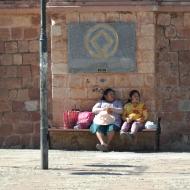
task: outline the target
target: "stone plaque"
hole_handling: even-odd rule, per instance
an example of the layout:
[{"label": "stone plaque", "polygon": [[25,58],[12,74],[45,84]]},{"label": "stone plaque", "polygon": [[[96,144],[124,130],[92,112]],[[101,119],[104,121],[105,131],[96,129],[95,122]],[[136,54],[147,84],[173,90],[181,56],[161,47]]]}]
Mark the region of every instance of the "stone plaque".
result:
[{"label": "stone plaque", "polygon": [[73,73],[80,72],[125,72],[136,71],[136,28],[135,23],[118,22],[116,23],[103,23],[88,22],[88,23],[68,24],[68,54],[69,72]]}]

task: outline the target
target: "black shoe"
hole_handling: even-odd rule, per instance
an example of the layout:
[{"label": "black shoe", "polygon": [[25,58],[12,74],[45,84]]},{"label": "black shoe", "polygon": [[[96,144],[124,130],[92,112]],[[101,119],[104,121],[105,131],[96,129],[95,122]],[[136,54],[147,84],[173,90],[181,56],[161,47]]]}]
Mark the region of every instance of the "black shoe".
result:
[{"label": "black shoe", "polygon": [[104,152],[108,152],[109,151],[107,146],[102,144],[97,144],[96,146],[97,150]]}]

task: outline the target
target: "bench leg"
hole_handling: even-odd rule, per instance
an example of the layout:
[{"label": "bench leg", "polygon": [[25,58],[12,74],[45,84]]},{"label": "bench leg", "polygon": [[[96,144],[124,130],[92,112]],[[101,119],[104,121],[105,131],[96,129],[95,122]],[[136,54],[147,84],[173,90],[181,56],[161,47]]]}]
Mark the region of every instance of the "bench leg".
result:
[{"label": "bench leg", "polygon": [[156,134],[155,137],[155,144],[154,151],[156,151],[156,152],[160,150],[160,134]]},{"label": "bench leg", "polygon": [[160,141],[161,127],[160,123],[161,121],[161,117],[158,117],[157,120],[157,128],[155,140],[155,151],[159,151],[160,149]]},{"label": "bench leg", "polygon": [[47,137],[49,148],[50,150],[51,148],[51,140],[50,142],[51,138],[50,140],[50,135],[48,131]]}]

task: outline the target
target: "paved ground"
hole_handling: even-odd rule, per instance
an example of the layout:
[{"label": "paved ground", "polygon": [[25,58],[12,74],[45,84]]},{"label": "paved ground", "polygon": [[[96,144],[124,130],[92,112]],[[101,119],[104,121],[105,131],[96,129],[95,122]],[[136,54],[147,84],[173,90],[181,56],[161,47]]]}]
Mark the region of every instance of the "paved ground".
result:
[{"label": "paved ground", "polygon": [[101,190],[105,189],[114,190],[164,190],[190,190],[190,153],[144,153],[122,152],[114,152],[104,153],[92,151],[59,151],[53,150],[49,151],[49,170],[40,170],[40,150],[6,150],[0,149],[0,190],[59,190],[63,189],[68,190]]}]

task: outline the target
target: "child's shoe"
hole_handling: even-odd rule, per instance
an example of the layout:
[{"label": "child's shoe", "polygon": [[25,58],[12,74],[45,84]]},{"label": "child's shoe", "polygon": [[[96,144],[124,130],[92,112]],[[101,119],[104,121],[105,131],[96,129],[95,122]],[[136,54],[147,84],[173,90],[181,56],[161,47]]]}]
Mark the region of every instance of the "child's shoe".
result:
[{"label": "child's shoe", "polygon": [[127,132],[121,131],[120,132],[120,137],[123,142],[127,140]]},{"label": "child's shoe", "polygon": [[120,134],[120,136],[123,141],[127,139],[131,141],[134,139],[134,135],[128,132],[121,131]]}]

